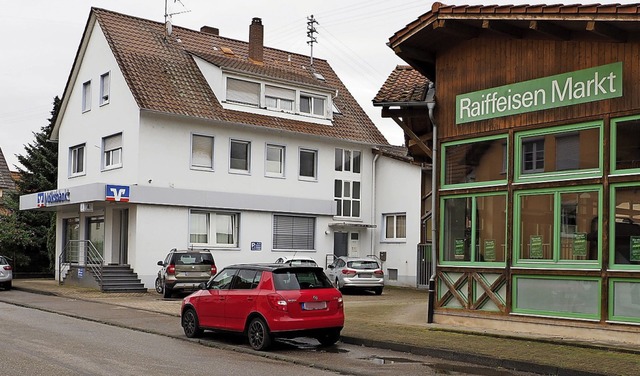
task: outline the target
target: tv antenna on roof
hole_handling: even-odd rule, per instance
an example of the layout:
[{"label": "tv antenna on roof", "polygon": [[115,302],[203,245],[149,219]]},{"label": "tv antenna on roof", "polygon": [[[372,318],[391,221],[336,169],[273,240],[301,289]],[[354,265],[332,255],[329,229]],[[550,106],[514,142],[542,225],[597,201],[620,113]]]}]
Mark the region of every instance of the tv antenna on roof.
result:
[{"label": "tv antenna on roof", "polygon": [[185,10],[177,12],[173,12],[169,13],[168,4],[169,0],[165,0],[165,16],[164,14],[165,20],[166,32],[166,36],[170,36],[172,33],[172,26],[171,17],[174,15],[191,12],[190,11],[192,10],[187,10],[185,6],[182,2],[181,0],[173,0],[174,4],[177,2],[180,3]]},{"label": "tv antenna on roof", "polygon": [[312,67],[313,65],[313,43],[317,43],[317,39],[314,35],[318,32],[317,31],[314,25],[319,23],[315,20],[315,19],[313,15],[309,16],[311,17],[307,17],[307,36],[309,39],[306,43],[310,45],[311,50],[310,57],[310,63]]}]

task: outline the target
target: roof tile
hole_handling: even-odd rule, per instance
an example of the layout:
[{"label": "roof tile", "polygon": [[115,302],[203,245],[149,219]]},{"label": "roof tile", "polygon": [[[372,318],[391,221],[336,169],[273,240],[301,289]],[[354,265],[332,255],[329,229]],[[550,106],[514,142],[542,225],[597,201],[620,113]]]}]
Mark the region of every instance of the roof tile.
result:
[{"label": "roof tile", "polygon": [[391,73],[373,100],[374,103],[397,103],[420,102],[424,101],[428,90],[429,80],[412,67],[404,65],[398,65]]}]

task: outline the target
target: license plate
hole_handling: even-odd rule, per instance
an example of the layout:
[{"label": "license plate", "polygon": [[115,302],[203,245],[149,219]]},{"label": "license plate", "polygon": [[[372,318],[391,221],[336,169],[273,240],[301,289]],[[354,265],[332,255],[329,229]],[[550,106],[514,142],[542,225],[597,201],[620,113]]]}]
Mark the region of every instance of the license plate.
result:
[{"label": "license plate", "polygon": [[302,303],[302,309],[305,310],[315,310],[326,309],[327,305],[328,304],[324,301],[320,302],[306,302]]},{"label": "license plate", "polygon": [[372,277],[372,273],[360,273],[359,276],[361,278],[370,278]]}]

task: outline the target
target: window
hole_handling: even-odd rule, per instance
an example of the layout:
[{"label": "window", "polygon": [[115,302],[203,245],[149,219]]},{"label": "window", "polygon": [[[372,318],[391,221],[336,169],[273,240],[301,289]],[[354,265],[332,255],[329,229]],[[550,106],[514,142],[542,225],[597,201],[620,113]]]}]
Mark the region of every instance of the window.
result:
[{"label": "window", "polygon": [[294,111],[295,95],[295,91],[293,90],[267,85],[265,85],[265,104],[267,108],[272,109],[287,111]]},{"label": "window", "polygon": [[215,212],[209,212],[192,210],[190,214],[190,244],[208,245],[225,248],[238,247],[238,225],[239,214],[235,213]]},{"label": "window", "polygon": [[351,181],[335,180],[334,187],[334,199],[336,203],[336,216],[360,218],[360,182],[356,181]]},{"label": "window", "polygon": [[598,229],[601,225],[598,215],[600,211],[600,188],[596,187],[550,189],[531,192],[516,192],[514,196],[515,209],[514,214],[514,247],[516,263],[541,263],[547,266],[551,264],[566,264],[575,263],[584,266],[584,262],[590,262],[595,266],[599,259],[600,237]]},{"label": "window", "polygon": [[109,72],[102,74],[100,77],[100,95],[99,104],[102,105],[108,104],[110,99],[110,73]]},{"label": "window", "polygon": [[84,144],[76,146],[70,148],[70,153],[69,157],[70,163],[69,168],[70,172],[70,176],[84,175],[85,171],[85,145]]},{"label": "window", "polygon": [[300,250],[313,250],[315,242],[315,217],[292,216],[280,215],[274,215],[273,236],[273,245],[274,249]]},{"label": "window", "polygon": [[201,169],[213,170],[214,144],[214,137],[194,134],[192,135],[191,152],[191,167]]},{"label": "window", "polygon": [[640,187],[635,183],[628,183],[613,187],[612,202],[612,213],[613,217],[610,221],[609,250],[610,248],[610,263],[616,265],[616,268],[623,269],[640,269],[640,204]]},{"label": "window", "polygon": [[266,149],[266,156],[265,171],[267,176],[271,176],[280,177],[284,176],[284,167],[285,147],[283,146],[267,144]]},{"label": "window", "polygon": [[230,149],[230,169],[232,170],[249,172],[250,168],[250,142],[246,141],[231,140]]},{"label": "window", "polygon": [[122,134],[120,133],[118,134],[103,138],[103,169],[109,169],[123,166],[122,165]]},{"label": "window", "polygon": [[300,149],[299,156],[300,161],[299,176],[308,180],[313,180],[317,179],[317,151],[308,149]]},{"label": "window", "polygon": [[384,216],[385,231],[384,240],[406,240],[406,214],[389,214]]},{"label": "window", "polygon": [[602,142],[601,122],[588,123],[516,133],[515,138],[516,149],[515,153],[515,181],[519,182],[537,180],[541,181],[558,180],[569,180],[578,177],[601,177],[603,169],[601,154],[603,141]]},{"label": "window", "polygon": [[227,78],[227,94],[226,98],[228,102],[236,103],[254,106],[258,107],[260,103],[260,84],[253,82],[231,78]]},{"label": "window", "polygon": [[86,81],[88,82],[83,83],[82,92],[82,112],[86,112],[91,110],[91,81]]},{"label": "window", "polygon": [[361,151],[355,151],[337,148],[335,150],[335,171],[342,171],[347,172],[360,173],[361,155]]},{"label": "window", "polygon": [[325,103],[326,99],[321,97],[313,96],[306,94],[300,94],[300,112],[320,116],[325,116]]},{"label": "window", "polygon": [[611,154],[612,170],[614,173],[622,170],[626,173],[633,169],[637,173],[640,168],[640,151],[637,140],[640,139],[640,119],[637,115],[633,117],[628,117],[612,120]]},{"label": "window", "polygon": [[441,260],[445,262],[505,262],[506,246],[506,195],[501,193],[490,195],[468,195],[442,198],[442,209],[441,234],[442,232],[441,247],[442,251]]},{"label": "window", "polygon": [[493,184],[506,184],[507,155],[507,142],[505,136],[468,140],[461,142],[453,142],[443,144],[442,156],[442,168],[441,177],[444,187],[460,185],[475,186]]}]

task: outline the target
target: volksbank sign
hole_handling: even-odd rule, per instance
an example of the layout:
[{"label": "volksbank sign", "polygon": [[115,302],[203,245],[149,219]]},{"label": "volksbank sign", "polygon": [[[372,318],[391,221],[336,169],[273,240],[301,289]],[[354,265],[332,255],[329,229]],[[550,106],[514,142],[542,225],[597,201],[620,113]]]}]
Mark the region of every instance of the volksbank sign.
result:
[{"label": "volksbank sign", "polygon": [[456,96],[456,124],[460,124],[487,119],[590,102],[623,96],[622,83],[622,62],[610,64],[582,70],[551,76],[460,95]]}]

